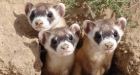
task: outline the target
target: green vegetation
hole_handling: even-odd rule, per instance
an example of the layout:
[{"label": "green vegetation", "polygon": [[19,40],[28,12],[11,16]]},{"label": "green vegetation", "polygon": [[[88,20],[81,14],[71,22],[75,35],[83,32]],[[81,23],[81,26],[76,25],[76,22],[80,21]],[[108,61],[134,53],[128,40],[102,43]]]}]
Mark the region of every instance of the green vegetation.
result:
[{"label": "green vegetation", "polygon": [[100,15],[100,12],[107,8],[109,8],[113,10],[118,16],[120,16],[124,15],[123,8],[123,6],[127,5],[129,2],[128,0],[87,0],[88,3],[91,7],[92,8],[94,9],[96,15]]},{"label": "green vegetation", "polygon": [[64,2],[68,10],[74,7],[75,7],[76,3],[76,0],[62,0],[63,4]]},{"label": "green vegetation", "polygon": [[[123,8],[123,7],[129,3],[129,0],[82,0],[85,1],[92,9],[93,10],[94,10],[95,15],[99,16],[101,11],[104,11],[104,9],[109,8],[113,10],[118,16],[120,16],[124,15]],[[62,0],[62,3],[63,1],[66,5],[68,9],[70,9],[76,6],[76,4],[78,0]]]},{"label": "green vegetation", "polygon": [[137,27],[138,23],[137,23],[133,21],[132,22],[130,18],[129,18],[131,15],[132,14],[127,11],[127,12],[123,9],[127,8],[125,9],[129,8],[130,0],[62,0],[63,4],[64,2],[66,6],[68,11],[70,11],[78,5],[80,3],[77,1],[81,1],[79,2],[83,4],[80,5],[84,5],[85,2],[90,8],[90,10],[88,11],[92,11],[91,15],[93,19],[93,17],[97,17],[101,15],[104,10],[108,8],[112,9],[116,14],[117,17],[123,16],[127,17],[128,23],[128,27],[133,28]]}]

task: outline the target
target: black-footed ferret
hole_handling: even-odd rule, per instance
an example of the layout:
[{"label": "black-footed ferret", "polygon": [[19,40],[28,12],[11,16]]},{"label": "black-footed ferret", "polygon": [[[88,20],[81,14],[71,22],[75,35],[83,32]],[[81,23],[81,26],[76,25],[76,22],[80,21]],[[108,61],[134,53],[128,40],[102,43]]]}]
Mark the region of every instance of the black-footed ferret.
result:
[{"label": "black-footed ferret", "polygon": [[[48,30],[58,28],[67,26],[65,22],[65,19],[63,18],[65,14],[65,5],[62,3],[55,4],[49,3],[39,3],[35,5],[32,5],[34,4],[28,2],[25,7],[25,13],[27,17],[28,21],[34,30],[38,31],[38,32],[45,29],[46,30]],[[44,46],[40,45],[40,58],[43,64],[44,64],[46,60],[45,61],[46,52],[43,47]]]},{"label": "black-footed ferret", "polygon": [[85,32],[85,35],[83,39],[83,44],[81,48],[80,48],[76,54],[76,60],[74,72],[74,75],[103,75],[110,67],[112,59],[112,57],[116,48],[122,37],[123,36],[125,27],[127,22],[125,18],[123,16],[116,21],[111,20],[113,19],[104,19],[98,20],[94,22],[93,22],[89,20],[85,20],[83,24],[83,28]]},{"label": "black-footed ferret", "polygon": [[74,24],[72,25],[68,28],[69,27],[56,28],[52,30],[44,30],[39,32],[39,40],[40,42],[44,47],[47,51],[46,62],[44,65],[44,66],[42,70],[42,75],[69,75],[69,74],[74,62],[74,54],[76,46],[79,40],[79,36],[80,26],[78,24]]},{"label": "black-footed ferret", "polygon": [[41,31],[43,29],[47,29],[47,30],[55,28],[63,27],[67,25],[66,24],[64,18],[63,18],[65,14],[65,5],[62,3],[55,4],[49,3],[39,3],[35,5],[32,5],[34,4],[28,2],[25,7],[25,13],[27,17],[28,21],[34,30],[35,29],[37,31]]}]

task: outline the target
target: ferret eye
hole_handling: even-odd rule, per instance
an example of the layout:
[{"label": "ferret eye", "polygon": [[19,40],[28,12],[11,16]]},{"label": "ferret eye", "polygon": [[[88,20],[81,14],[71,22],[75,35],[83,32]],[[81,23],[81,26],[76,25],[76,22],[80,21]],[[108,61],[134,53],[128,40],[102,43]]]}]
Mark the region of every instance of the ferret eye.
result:
[{"label": "ferret eye", "polygon": [[51,42],[53,43],[51,44],[57,44],[57,39],[55,38],[53,38]]},{"label": "ferret eye", "polygon": [[31,13],[30,18],[30,19],[32,22],[35,17],[35,11],[34,9]]},{"label": "ferret eye", "polygon": [[100,39],[101,38],[101,34],[98,32],[95,33],[95,38]]},{"label": "ferret eye", "polygon": [[47,16],[50,18],[54,15],[53,14],[52,12],[48,12]]},{"label": "ferret eye", "polygon": [[100,38],[102,37],[99,31],[98,30],[95,34],[94,38],[95,42],[99,44],[100,43],[102,39]]},{"label": "ferret eye", "polygon": [[114,34],[114,37],[117,37],[118,35],[118,33],[115,29],[113,36]]},{"label": "ferret eye", "polygon": [[73,36],[71,35],[69,35],[69,40],[73,40]]}]

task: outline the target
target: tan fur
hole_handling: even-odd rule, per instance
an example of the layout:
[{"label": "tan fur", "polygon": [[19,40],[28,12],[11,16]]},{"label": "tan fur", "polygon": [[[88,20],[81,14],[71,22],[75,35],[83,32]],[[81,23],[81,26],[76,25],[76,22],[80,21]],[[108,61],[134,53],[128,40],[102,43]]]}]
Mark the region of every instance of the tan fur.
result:
[{"label": "tan fur", "polygon": [[61,18],[61,22],[60,20],[59,22],[56,26],[55,24],[50,28],[53,29],[57,28],[66,27],[67,26],[64,18]]},{"label": "tan fur", "polygon": [[121,39],[121,38],[123,35],[123,31],[127,23],[127,21],[124,17],[120,17],[117,22],[113,22],[115,21],[110,19],[97,20],[97,21],[93,23],[92,21],[86,20],[84,21],[83,25],[85,33],[85,34],[82,40],[83,42],[83,43],[82,47],[78,50],[77,50],[78,52],[76,53],[75,62],[74,72],[73,75],[104,75],[105,71],[106,73],[110,67],[111,63],[115,48],[114,47],[113,51],[109,52],[109,50],[103,49],[102,46],[99,46],[101,43],[99,45],[92,39],[94,39],[93,35],[95,35],[95,32],[100,30],[103,32],[101,33],[112,30],[114,29],[118,31],[118,35],[120,36],[118,40],[117,42],[116,40],[116,48],[117,46],[117,45]]},{"label": "tan fur", "polygon": [[[34,5],[33,4],[28,2],[25,7],[25,12],[29,22],[34,29],[38,31],[40,31],[44,29],[49,29],[47,30],[63,27],[67,26],[66,25],[64,17],[65,13],[65,5],[62,3],[55,4],[51,3],[38,3]],[[52,17],[48,17],[47,15],[49,14],[50,11],[52,13]],[[36,16],[37,17],[33,17],[32,13],[33,14],[32,11],[35,11],[35,15],[34,16]],[[32,16],[32,20],[31,18]]]},{"label": "tan fur", "polygon": [[[79,32],[80,28],[79,25],[75,24],[71,25],[70,27],[66,27],[56,28],[48,31],[48,30],[40,32],[39,35],[40,43],[42,39],[45,43],[42,43],[42,45],[43,45],[45,49],[47,49],[46,61],[43,66],[42,70],[42,74],[40,75],[70,75],[71,72],[70,72],[74,62],[74,58],[75,54],[74,55],[75,48],[79,40],[79,38],[77,32]],[[67,39],[70,39],[66,36],[68,35],[72,35],[73,36],[73,46],[71,46],[72,44],[69,44],[69,48],[68,49],[72,51],[74,51],[70,54],[66,55],[62,55],[62,56],[59,54],[58,53],[61,46],[61,44],[64,42],[69,41],[69,42],[71,41]],[[56,37],[57,36],[60,40],[58,41],[62,40],[62,43],[55,49],[54,50],[52,46],[50,46],[51,41],[54,36]],[[64,52],[62,53],[65,53],[65,49]],[[43,35],[44,39],[42,37]]]},{"label": "tan fur", "polygon": [[[73,54],[66,56],[59,56],[50,52],[48,52],[46,56],[46,60],[47,60],[42,69],[42,75],[69,75],[69,73],[73,64],[74,60],[74,54]],[[63,36],[68,33],[64,32],[66,31],[66,28],[65,30],[63,26],[62,28],[57,28],[53,30],[49,30],[52,32],[49,32],[55,35]],[[45,37],[49,37],[47,39],[51,38],[51,34],[50,36],[49,34],[50,37],[47,36]],[[48,40],[44,41],[46,40],[43,41],[48,42],[50,41]],[[61,30],[63,31],[60,31]],[[44,45],[45,47],[45,44]]]},{"label": "tan fur", "polygon": [[75,62],[76,60],[75,65],[75,67],[73,75],[103,75],[104,72],[109,68],[111,63],[109,62],[111,62],[113,53],[111,54],[107,54],[103,52],[94,50],[95,49],[93,45],[90,44],[90,40],[85,36],[83,40],[84,40],[83,45],[78,51],[76,54],[76,57]]},{"label": "tan fur", "polygon": [[[42,75],[69,75],[70,69],[71,71],[71,67],[73,64],[74,59],[73,61],[74,58],[74,55],[69,56],[65,57],[61,57],[61,60],[57,60],[56,56],[54,54],[54,58],[52,54],[50,54],[46,57],[49,57],[45,59],[47,60],[46,64],[44,64],[43,71],[42,70]],[[54,60],[51,60],[52,59]],[[67,60],[68,59],[70,60]]]}]

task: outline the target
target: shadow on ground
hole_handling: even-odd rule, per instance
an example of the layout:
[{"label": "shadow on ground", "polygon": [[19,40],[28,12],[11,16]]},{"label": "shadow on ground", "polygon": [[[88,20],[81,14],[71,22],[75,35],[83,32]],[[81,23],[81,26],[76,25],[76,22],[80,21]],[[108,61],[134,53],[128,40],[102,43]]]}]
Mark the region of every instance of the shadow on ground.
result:
[{"label": "shadow on ground", "polygon": [[16,18],[15,22],[14,23],[14,27],[16,31],[17,34],[22,37],[23,36],[30,38],[36,38],[38,33],[36,33],[38,32],[34,30],[28,22],[28,21],[25,15],[23,14],[17,14],[13,12],[13,13]]},{"label": "shadow on ground", "polygon": [[[34,30],[28,22],[27,17],[23,14],[19,14],[19,15],[15,13],[13,13],[16,18],[15,22],[14,23],[14,27],[16,31],[17,34],[22,37],[24,36],[30,39],[32,39],[37,38],[38,32]],[[36,71],[40,72],[42,64],[39,57],[40,53],[39,52],[39,45],[37,41],[35,40],[30,43],[24,42],[23,42],[26,47],[30,48],[30,49],[34,55],[35,57],[35,62],[32,63],[34,63],[34,67]]]}]

